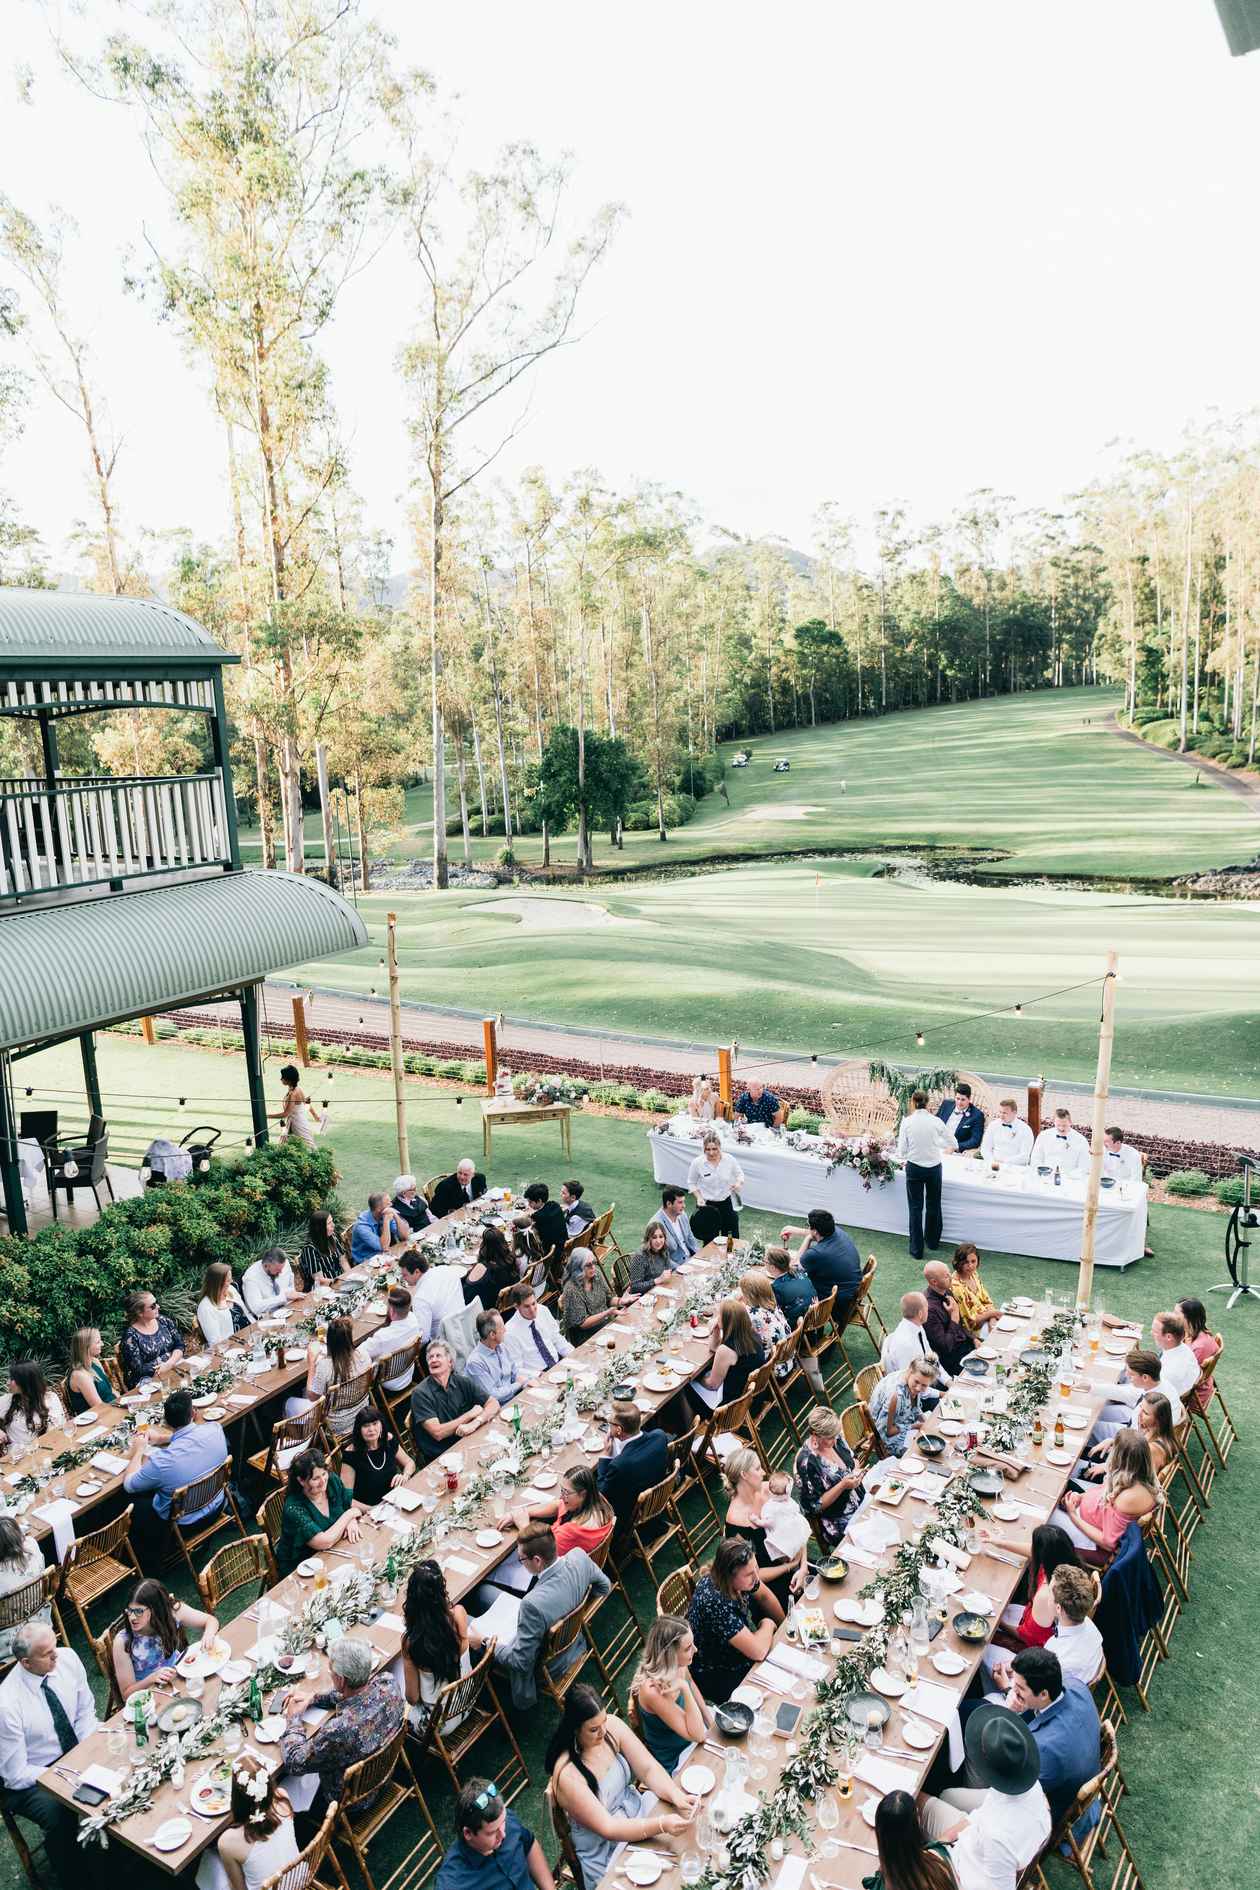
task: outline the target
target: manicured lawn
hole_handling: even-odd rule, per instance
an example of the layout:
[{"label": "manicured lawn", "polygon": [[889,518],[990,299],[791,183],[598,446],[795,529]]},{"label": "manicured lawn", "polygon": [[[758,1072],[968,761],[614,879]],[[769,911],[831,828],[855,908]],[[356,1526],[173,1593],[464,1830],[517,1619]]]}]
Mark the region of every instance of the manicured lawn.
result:
[{"label": "manicured lawn", "polygon": [[[1218,1295],[1210,1304],[1224,1325],[1229,1349],[1221,1377],[1243,1437],[1214,1493],[1209,1519],[1195,1537],[1191,1606],[1175,1634],[1172,1657],[1153,1682],[1153,1713],[1144,1716],[1135,1703],[1119,1738],[1129,1790],[1121,1813],[1149,1890],[1200,1882],[1222,1890],[1241,1890],[1253,1881],[1258,1813],[1244,1772],[1260,1731],[1253,1676],[1260,1656],[1250,1527],[1260,1495],[1254,1439],[1260,1421],[1255,1306],[1245,1303],[1228,1316]],[[120,1111],[126,1096],[136,1125],[228,1117],[239,1125],[242,1111],[204,1103],[206,1097],[244,1097],[241,1059],[167,1045],[151,1052],[133,1040],[104,1038],[100,1047],[103,1085]],[[1222,1274],[1223,1217],[1158,1207],[1150,1219],[1155,1256],[1121,1276],[1102,1272],[1097,1285],[1107,1308],[1143,1319],[1187,1290],[1202,1294]],[[616,1230],[627,1247],[657,1202],[642,1124],[581,1115],[575,1122],[572,1170],[583,1179],[593,1204],[617,1203]],[[331,1134],[347,1209],[359,1206],[370,1186],[389,1185],[396,1168],[391,1099],[379,1075],[336,1074]],[[480,1143],[473,1106],[415,1085],[409,1092],[413,1167],[423,1175],[446,1170],[462,1153],[478,1154]],[[509,1186],[540,1175],[556,1186],[563,1175],[557,1135],[546,1126],[506,1134],[492,1180]],[[1074,1270],[1065,1266],[986,1253],[984,1275],[996,1297],[1015,1290],[1070,1289]],[[877,1299],[889,1319],[918,1272],[900,1240],[859,1232],[859,1245],[879,1256]],[[533,1784],[517,1808],[553,1849],[541,1806],[541,1755],[552,1721],[541,1712],[520,1729]],[[69,1088],[75,1078],[67,1053],[53,1052],[22,1067],[42,1086]],[[448,1829],[448,1795],[436,1789],[429,1799],[440,1829]],[[15,1890],[20,1876],[6,1847],[0,1885]],[[744,1231],[772,1231],[771,1216],[748,1215]],[[155,1099],[186,1094],[187,1112]],[[642,1611],[649,1598],[641,1586],[634,1590]],[[192,1598],[187,1581],[173,1583]]]},{"label": "manicured lawn", "polygon": [[[891,845],[999,850],[1008,857],[993,866],[995,873],[1068,872],[1166,876],[1200,867],[1252,858],[1260,844],[1257,822],[1236,798],[1214,784],[1196,788],[1191,771],[1109,735],[1102,725],[1121,699],[1113,690],[1073,689],[914,711],[754,740],[751,766],[726,772],[730,807],[714,792],[664,846],[653,833],[628,833],[620,853],[596,834],[597,866],[654,869],[704,858],[749,858],[786,851]],[[431,851],[431,789],[408,793],[406,833],[384,851],[406,857]],[[542,856],[539,837],[513,842],[520,858],[532,864]],[[552,844],[555,861],[572,862],[574,838],[561,836]],[[477,839],[474,858],[493,860],[504,841]],[[317,815],[305,823],[309,846],[322,847]],[[245,834],[246,857],[257,858],[256,834]],[[462,841],[451,836],[451,859],[462,857]],[[790,773],[774,774],[773,762],[789,759]],[[727,762],[741,744],[725,745]]]},{"label": "manicured lawn", "polygon": [[1113,1080],[1117,1085],[1255,1095],[1260,1055],[1257,964],[1260,960],[1260,907],[1031,887],[972,886],[877,877],[869,863],[823,860],[744,867],[612,888],[372,897],[361,905],[375,942],[355,956],[302,968],[302,979],[365,995],[382,987],[379,967],[386,909],[398,911],[403,998],[545,1022],[712,1043],[731,1041],[805,1053],[878,1055],[902,1064],[916,1060],[915,1032],[925,1032],[924,1061],[1023,1076],[1091,1080],[1097,1049],[1098,987],[1072,992],[1014,1016],[956,1020],[1098,977],[1113,945],[1122,963]]}]

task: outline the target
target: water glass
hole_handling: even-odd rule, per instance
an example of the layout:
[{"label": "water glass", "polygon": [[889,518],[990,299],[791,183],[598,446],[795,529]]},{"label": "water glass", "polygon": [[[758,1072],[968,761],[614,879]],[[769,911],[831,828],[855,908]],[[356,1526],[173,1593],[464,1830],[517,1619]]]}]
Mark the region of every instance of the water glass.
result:
[{"label": "water glass", "polygon": [[[830,1833],[838,1829],[841,1817],[840,1806],[833,1792],[828,1790],[820,1794],[816,1802],[816,1812],[818,1825],[825,1832]],[[821,1845],[821,1853],[824,1857],[833,1858],[838,1855],[839,1844],[829,1836]]]},{"label": "water glass", "polygon": [[682,1882],[689,1885],[696,1884],[703,1873],[704,1865],[701,1855],[697,1851],[689,1850],[682,1855],[680,1870]]},{"label": "water glass", "polygon": [[318,1678],[320,1670],[320,1656],[316,1649],[312,1648],[307,1651],[304,1661],[304,1672],[307,1678],[312,1680]]},{"label": "water glass", "polygon": [[233,1754],[240,1750],[243,1742],[243,1734],[239,1722],[233,1721],[224,1728],[223,1737],[223,1745],[226,1753]]},{"label": "water glass", "polygon": [[185,1677],[185,1690],[189,1698],[199,1701],[205,1694],[205,1679],[200,1673],[194,1672]]}]

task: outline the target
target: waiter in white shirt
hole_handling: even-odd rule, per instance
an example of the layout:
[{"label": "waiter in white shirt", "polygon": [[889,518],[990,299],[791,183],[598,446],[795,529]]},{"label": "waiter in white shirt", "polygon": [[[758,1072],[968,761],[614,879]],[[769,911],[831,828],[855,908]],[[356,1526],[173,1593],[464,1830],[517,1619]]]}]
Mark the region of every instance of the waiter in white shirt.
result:
[{"label": "waiter in white shirt", "polygon": [[1072,1127],[1070,1111],[1063,1106],[1055,1110],[1055,1125],[1041,1131],[1034,1142],[1031,1160],[1034,1167],[1056,1168],[1064,1176],[1087,1173],[1090,1157],[1089,1146],[1084,1137]]},{"label": "waiter in white shirt", "polygon": [[902,1118],[897,1137],[897,1155],[905,1164],[910,1254],[917,1259],[923,1256],[925,1236],[928,1247],[935,1251],[940,1247],[942,1231],[941,1193],[942,1189],[942,1155],[957,1150],[956,1139],[941,1119],[929,1111],[927,1092],[916,1089],[911,1097],[909,1113]]},{"label": "waiter in white shirt", "polygon": [[724,1153],[720,1137],[711,1132],[704,1139],[702,1155],[693,1160],[688,1171],[687,1187],[697,1199],[697,1237],[706,1241],[721,1236],[739,1237],[738,1215],[733,1198],[745,1184],[745,1176],[737,1161]]},{"label": "waiter in white shirt", "polygon": [[96,1877],[93,1860],[78,1842],[78,1816],[37,1781],[40,1771],[60,1762],[74,1747],[98,1730],[98,1718],[82,1662],[73,1650],[58,1646],[52,1626],[36,1619],[19,1628],[12,1644],[17,1663],[0,1686],[0,1775],[4,1810],[39,1826],[53,1870],[65,1885]]},{"label": "waiter in white shirt", "polygon": [[1140,1181],[1142,1173],[1141,1157],[1138,1150],[1124,1142],[1123,1131],[1118,1127],[1107,1127],[1104,1132],[1104,1152],[1102,1170],[1103,1176],[1121,1182]]},{"label": "waiter in white shirt", "polygon": [[1034,1146],[1032,1131],[1026,1122],[1019,1117],[1017,1104],[1014,1099],[1002,1099],[999,1105],[999,1118],[986,1126],[981,1145],[981,1154],[987,1161],[1020,1166],[1028,1165]]}]

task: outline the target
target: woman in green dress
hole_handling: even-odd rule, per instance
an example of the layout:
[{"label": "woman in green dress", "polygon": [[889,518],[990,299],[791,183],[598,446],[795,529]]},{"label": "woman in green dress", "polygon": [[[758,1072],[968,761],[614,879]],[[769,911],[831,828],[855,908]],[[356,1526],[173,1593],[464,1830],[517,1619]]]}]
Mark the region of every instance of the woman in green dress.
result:
[{"label": "woman in green dress", "polygon": [[100,1330],[93,1327],[81,1327],[72,1334],[68,1380],[70,1415],[79,1415],[92,1408],[116,1402],[115,1390],[101,1361],[103,1346]]},{"label": "woman in green dress", "polygon": [[343,1540],[352,1544],[360,1538],[359,1506],[339,1478],[329,1472],[324,1452],[316,1448],[301,1451],[291,1462],[288,1472],[288,1485],[277,1552],[277,1564],[282,1578],[288,1575],[310,1554],[323,1552]]}]

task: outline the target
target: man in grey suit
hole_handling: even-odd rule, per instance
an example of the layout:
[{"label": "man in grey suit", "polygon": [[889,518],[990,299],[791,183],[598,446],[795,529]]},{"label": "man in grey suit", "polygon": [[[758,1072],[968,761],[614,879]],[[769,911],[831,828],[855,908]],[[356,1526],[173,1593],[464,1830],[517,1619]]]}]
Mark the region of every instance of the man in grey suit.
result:
[{"label": "man in grey suit", "polygon": [[[574,1548],[557,1558],[555,1535],[549,1523],[535,1523],[521,1531],[517,1546],[522,1566],[535,1582],[521,1602],[514,1637],[497,1648],[496,1662],[509,1675],[514,1706],[525,1711],[537,1703],[536,1667],[547,1631],[588,1597],[608,1595],[611,1585],[609,1578],[582,1549]],[[557,1678],[587,1653],[586,1640],[580,1635],[571,1647],[553,1661],[551,1675]]]}]

